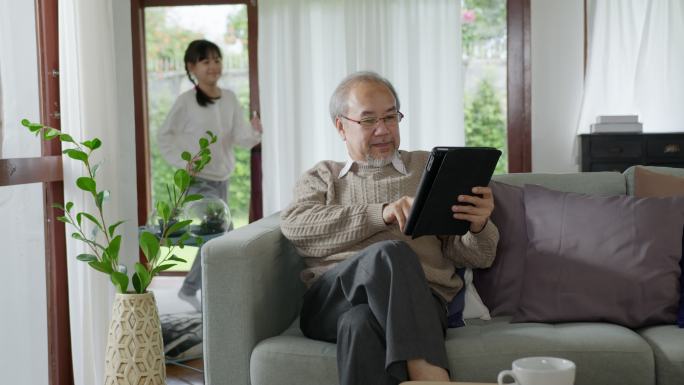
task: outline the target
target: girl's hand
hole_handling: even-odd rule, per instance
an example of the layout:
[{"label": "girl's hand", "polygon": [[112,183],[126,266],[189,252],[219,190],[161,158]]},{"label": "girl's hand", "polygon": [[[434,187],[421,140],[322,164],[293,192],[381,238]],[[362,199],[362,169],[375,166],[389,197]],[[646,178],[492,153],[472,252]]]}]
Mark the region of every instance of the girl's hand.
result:
[{"label": "girl's hand", "polygon": [[253,111],[252,115],[251,124],[254,130],[259,133],[263,133],[263,129],[260,118],[259,117],[257,111]]}]

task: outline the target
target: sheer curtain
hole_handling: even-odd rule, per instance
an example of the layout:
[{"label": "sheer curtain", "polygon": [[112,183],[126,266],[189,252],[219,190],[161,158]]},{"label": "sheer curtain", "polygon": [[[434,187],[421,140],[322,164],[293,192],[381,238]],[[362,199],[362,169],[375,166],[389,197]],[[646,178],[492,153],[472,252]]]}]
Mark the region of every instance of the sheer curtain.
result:
[{"label": "sheer curtain", "polygon": [[630,1],[610,0],[591,0],[588,4],[589,33],[587,67],[584,93],[577,131],[581,133],[589,133],[589,125],[595,121],[597,115],[622,114],[638,114],[645,132],[663,132],[684,131],[684,76],[684,5],[681,0],[634,0]]},{"label": "sheer curtain", "polygon": [[429,149],[437,145],[464,145],[461,67],[460,2],[451,0],[373,0],[260,0],[259,5],[259,59],[260,99],[265,132],[262,143],[263,153],[264,214],[268,215],[285,207],[291,200],[293,187],[300,174],[321,159],[346,160],[346,148],[336,132],[328,114],[328,103],[335,86],[349,73],[360,70],[373,70],[388,78],[397,89],[405,119],[401,124],[401,148],[406,150]]},{"label": "sheer curtain", "polygon": [[[97,152],[96,161],[103,163],[97,172],[98,190],[109,189],[112,197],[105,201],[105,216],[110,224],[117,220],[128,220],[121,226],[123,242],[120,255],[131,271],[131,261],[137,257],[136,185],[131,175],[135,175],[134,163],[130,160],[130,138],[134,135],[133,128],[120,123],[127,119],[118,115],[115,42],[112,2],[108,0],[64,0],[59,2],[60,88],[62,130],[80,140],[100,138],[104,144]],[[109,318],[114,289],[107,276],[95,271],[86,264],[76,260],[76,255],[86,252],[83,243],[67,238],[67,249],[70,319],[74,377],[76,385],[98,384],[103,382],[104,358]],[[64,162],[65,200],[75,201],[75,208],[93,212],[95,208],[91,198],[76,188],[74,182],[84,171],[78,162],[65,157]],[[67,228],[67,235],[74,230]]]}]

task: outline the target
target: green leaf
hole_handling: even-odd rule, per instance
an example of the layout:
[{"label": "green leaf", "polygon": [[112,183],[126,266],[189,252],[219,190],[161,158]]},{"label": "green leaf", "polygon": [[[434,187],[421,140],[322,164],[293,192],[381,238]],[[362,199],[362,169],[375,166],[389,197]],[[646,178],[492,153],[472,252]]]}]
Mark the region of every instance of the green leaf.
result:
[{"label": "green leaf", "polygon": [[85,262],[97,261],[98,260],[96,256],[91,254],[80,254],[76,257],[77,259],[77,260]]},{"label": "green leaf", "polygon": [[192,220],[183,220],[185,221],[181,221],[177,222],[170,226],[170,228],[166,230],[165,234],[172,234],[186,227],[191,223],[192,223]]},{"label": "green leaf", "polygon": [[87,177],[79,177],[76,181],[76,185],[82,190],[96,194],[96,183],[94,179]]},{"label": "green leaf", "polygon": [[151,277],[145,266],[139,262],[135,262],[135,271],[139,278],[143,288],[144,289],[148,286],[151,280]]},{"label": "green leaf", "polygon": [[89,266],[90,266],[96,270],[107,274],[111,274],[113,271],[110,265],[107,264],[99,261],[90,261],[92,262],[88,262]]},{"label": "green leaf", "polygon": [[70,201],[66,203],[66,211],[69,212],[73,206],[74,204],[74,203]]},{"label": "green leaf", "polygon": [[199,200],[203,198],[203,195],[199,194],[190,194],[186,196],[182,204],[185,204],[189,202]]},{"label": "green leaf", "polygon": [[157,202],[157,212],[159,216],[163,219],[164,223],[169,220],[171,210],[169,206],[166,202],[162,201],[158,201],[160,202]]},{"label": "green leaf", "polygon": [[75,232],[71,234],[71,237],[77,240],[83,241],[84,242],[88,242],[88,240],[83,237],[80,233]]},{"label": "green leaf", "polygon": [[111,237],[112,237],[116,228],[121,224],[125,222],[126,221],[121,220],[109,226],[108,230],[110,238]]},{"label": "green leaf", "polygon": [[175,261],[183,263],[187,262],[186,261],[185,259],[178,257],[175,254],[168,258],[169,261]]},{"label": "green leaf", "polygon": [[101,141],[99,138],[94,138],[92,141],[92,147],[90,147],[91,150],[95,150],[100,147],[101,147],[102,142]]},{"label": "green leaf", "polygon": [[160,250],[159,241],[151,232],[143,231],[140,236],[139,244],[141,248],[149,263],[152,264],[155,262]]},{"label": "green leaf", "polygon": [[132,283],[136,293],[140,294],[144,293],[144,289],[141,282],[139,277],[137,273],[134,273],[132,277]]},{"label": "green leaf", "polygon": [[108,190],[104,190],[96,194],[96,204],[99,209],[102,209],[102,205],[104,201],[105,200],[110,196],[110,192]]},{"label": "green leaf", "polygon": [[152,276],[156,276],[159,272],[167,270],[175,266],[177,264],[173,263],[175,264],[166,264],[158,266],[152,270],[151,274]]},{"label": "green leaf", "polygon": [[183,169],[180,169],[175,172],[174,177],[174,182],[181,192],[185,191],[189,185],[190,183],[190,176],[187,171]]},{"label": "green leaf", "polygon": [[76,218],[78,227],[81,227],[82,218],[82,214],[84,213],[80,212],[76,214]]},{"label": "green leaf", "polygon": [[85,212],[82,212],[78,214],[81,214],[88,219],[97,226],[100,230],[104,232],[104,228],[103,227],[98,220],[94,216],[90,214]]},{"label": "green leaf", "polygon": [[75,143],[75,142],[71,136],[67,134],[63,134],[63,133],[59,135],[59,137],[62,142],[66,142]]},{"label": "green leaf", "polygon": [[186,161],[190,161],[192,159],[192,155],[187,151],[183,151],[181,155],[181,158]]},{"label": "green leaf", "polygon": [[57,216],[59,217],[55,218],[61,222],[65,223],[69,223],[70,224],[71,222],[68,217],[64,216]]},{"label": "green leaf", "polygon": [[113,284],[117,287],[118,292],[124,294],[127,292],[128,282],[129,284],[129,279],[127,275],[123,273],[116,271],[112,271],[110,275],[111,275],[111,280]]},{"label": "green leaf", "polygon": [[99,163],[92,166],[91,171],[94,178],[96,175],[96,173],[100,166],[100,164]]},{"label": "green leaf", "polygon": [[69,157],[73,159],[85,162],[88,160],[88,156],[85,152],[75,149],[66,149],[62,151],[65,154]]},{"label": "green leaf", "polygon": [[200,138],[199,140],[199,144],[201,149],[207,148],[209,144],[209,141],[205,138]]},{"label": "green leaf", "polygon": [[65,211],[65,210],[64,206],[60,203],[53,203],[52,206],[52,208],[61,209],[59,210]]},{"label": "green leaf", "polygon": [[118,261],[118,256],[120,248],[121,241],[121,237],[122,236],[118,235],[112,239],[109,244],[106,250],[112,260],[117,261]]},{"label": "green leaf", "polygon": [[60,131],[53,128],[47,128],[46,126],[46,129],[43,134],[44,139],[47,140],[51,140],[55,138],[60,136],[61,132]]}]

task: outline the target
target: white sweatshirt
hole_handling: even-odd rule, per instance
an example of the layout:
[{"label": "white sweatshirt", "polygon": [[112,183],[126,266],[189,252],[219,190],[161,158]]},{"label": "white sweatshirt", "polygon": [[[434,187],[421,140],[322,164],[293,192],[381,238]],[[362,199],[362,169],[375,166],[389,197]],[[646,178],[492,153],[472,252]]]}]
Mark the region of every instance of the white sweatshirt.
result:
[{"label": "white sweatshirt", "polygon": [[235,166],[235,159],[233,149],[235,145],[246,148],[250,148],[259,143],[262,135],[255,131],[245,119],[241,108],[234,93],[226,89],[221,89],[222,97],[202,108],[197,102],[194,88],[178,96],[165,121],[156,134],[160,151],[165,160],[175,168],[185,168],[186,162],[181,159],[181,153],[188,150],[192,155],[199,150],[198,140],[209,130],[218,136],[218,141],[210,146],[212,160],[198,176],[205,179],[216,181],[223,181],[228,179]]}]

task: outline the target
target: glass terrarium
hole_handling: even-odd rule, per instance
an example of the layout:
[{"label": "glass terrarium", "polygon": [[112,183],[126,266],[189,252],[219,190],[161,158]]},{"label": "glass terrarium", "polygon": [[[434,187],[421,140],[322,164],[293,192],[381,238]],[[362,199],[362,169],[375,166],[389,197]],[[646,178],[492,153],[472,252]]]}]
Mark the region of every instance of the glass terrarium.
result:
[{"label": "glass terrarium", "polygon": [[205,197],[199,200],[190,202],[187,204],[184,212],[187,219],[192,220],[190,227],[190,232],[196,236],[200,236],[223,233],[229,230],[232,219],[230,211],[226,203],[219,198],[213,197]]},{"label": "glass terrarium", "polygon": [[[164,226],[164,221],[155,208],[150,214],[146,225],[147,230],[159,237],[161,237]],[[167,228],[172,226],[178,222],[187,219],[182,211],[177,210],[175,213],[173,213],[169,221]],[[167,235],[170,237],[179,237],[186,231],[182,230],[178,230],[173,233]]]}]

